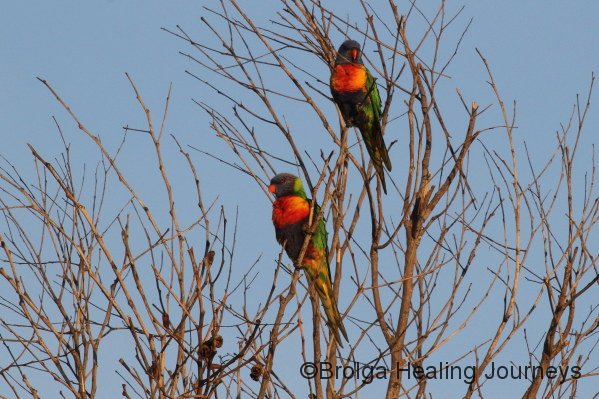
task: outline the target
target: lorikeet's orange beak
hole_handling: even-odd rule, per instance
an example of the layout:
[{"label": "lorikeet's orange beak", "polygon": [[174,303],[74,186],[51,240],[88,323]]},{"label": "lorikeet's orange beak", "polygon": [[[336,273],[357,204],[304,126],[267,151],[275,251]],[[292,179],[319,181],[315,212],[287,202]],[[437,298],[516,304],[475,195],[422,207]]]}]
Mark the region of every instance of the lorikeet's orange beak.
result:
[{"label": "lorikeet's orange beak", "polygon": [[268,190],[269,192],[274,193],[276,192],[276,188],[274,184],[270,184],[272,185],[269,185]]},{"label": "lorikeet's orange beak", "polygon": [[350,54],[353,61],[356,61],[358,58],[359,54],[359,50],[354,48],[350,50]]}]

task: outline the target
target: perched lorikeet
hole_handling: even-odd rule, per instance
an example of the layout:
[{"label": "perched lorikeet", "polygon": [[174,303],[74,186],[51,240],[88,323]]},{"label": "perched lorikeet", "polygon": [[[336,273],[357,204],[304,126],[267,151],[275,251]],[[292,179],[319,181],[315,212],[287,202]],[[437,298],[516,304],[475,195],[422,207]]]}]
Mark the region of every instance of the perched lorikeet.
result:
[{"label": "perched lorikeet", "polygon": [[380,95],[375,80],[367,68],[363,65],[362,54],[359,43],[353,40],[347,40],[340,46],[330,80],[330,85],[332,96],[339,108],[348,127],[356,126],[360,131],[368,152],[373,162],[376,171],[381,181],[384,192],[386,193],[386,188],[383,165],[390,171],[392,167],[388,153],[383,138],[381,123],[382,112]]},{"label": "perched lorikeet", "polygon": [[[272,219],[274,224],[277,241],[283,246],[287,254],[296,265],[305,239],[308,226],[311,203],[311,199],[308,199],[303,188],[301,179],[291,174],[281,173],[272,178],[269,189],[276,197],[273,207]],[[316,289],[328,320],[328,324],[338,343],[342,346],[339,334],[340,330],[346,341],[348,340],[334,296],[328,259],[327,232],[325,222],[322,217],[307,246],[301,265],[307,276]],[[318,215],[320,207],[315,204],[314,217]]]}]

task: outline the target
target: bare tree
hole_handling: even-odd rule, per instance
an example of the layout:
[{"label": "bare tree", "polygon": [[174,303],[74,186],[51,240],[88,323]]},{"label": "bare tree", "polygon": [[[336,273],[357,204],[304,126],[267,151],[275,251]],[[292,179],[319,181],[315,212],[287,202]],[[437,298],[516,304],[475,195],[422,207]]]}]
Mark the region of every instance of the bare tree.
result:
[{"label": "bare tree", "polygon": [[[158,125],[131,78],[133,92],[147,120],[144,128],[126,128],[122,144],[112,152],[89,130],[48,82],[41,80],[99,152],[98,168],[77,178],[67,142],[63,156],[50,162],[31,145],[38,180],[29,182],[7,161],[1,172],[4,258],[0,273],[7,288],[0,334],[7,357],[0,374],[16,397],[41,397],[30,375],[39,372],[60,384],[64,397],[101,397],[97,369],[116,367],[103,363],[99,348],[125,336],[134,349],[120,358],[123,397],[173,398],[244,397],[353,397],[358,395],[421,398],[447,395],[447,379],[460,381],[453,396],[480,397],[505,373],[519,382],[523,397],[571,397],[598,372],[591,358],[597,344],[598,309],[590,294],[598,285],[596,235],[599,201],[595,185],[594,150],[580,147],[594,79],[582,104],[577,100],[570,119],[555,136],[553,152],[540,162],[530,154],[526,143],[516,137],[516,109],[505,106],[487,59],[478,52],[496,103],[487,105],[447,92],[443,84],[469,24],[456,36],[447,32],[460,21],[461,10],[449,16],[442,1],[430,16],[412,3],[373,5],[361,0],[361,14],[350,17],[315,0],[284,0],[265,26],[234,0],[227,0],[206,11],[200,40],[181,28],[164,30],[190,44],[184,55],[197,63],[197,70],[187,71],[204,86],[198,105],[210,118],[212,130],[231,152],[217,155],[200,145],[166,141],[178,149],[196,193],[197,218],[184,218],[163,151],[170,90]],[[269,201],[268,182],[277,172],[290,171],[300,175],[321,209],[313,207],[300,260],[320,219],[326,218],[329,232],[329,260],[334,269],[334,289],[351,340],[343,349],[323,323],[318,299],[298,268],[293,268],[273,240],[273,262],[256,257],[248,269],[233,262],[237,235],[231,232],[230,215],[216,203],[204,204],[199,174],[193,161],[196,155],[208,156],[245,175]],[[348,128],[329,95],[328,83],[339,44],[348,37],[361,42],[368,68],[375,74],[384,101],[382,121],[394,169],[388,176],[388,195],[384,195],[359,133]],[[150,146],[163,200],[151,207],[121,170],[120,151],[131,139]],[[257,265],[268,270],[269,290],[251,287]],[[579,152],[591,152],[592,163],[580,161]],[[495,121],[480,127],[482,114]],[[462,111],[462,121],[447,117]]]}]

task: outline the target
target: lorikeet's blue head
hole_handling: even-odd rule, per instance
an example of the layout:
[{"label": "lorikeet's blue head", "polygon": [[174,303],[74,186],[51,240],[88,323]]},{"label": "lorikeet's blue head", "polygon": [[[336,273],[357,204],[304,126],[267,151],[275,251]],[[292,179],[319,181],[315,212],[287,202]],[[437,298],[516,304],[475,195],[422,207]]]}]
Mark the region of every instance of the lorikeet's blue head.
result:
[{"label": "lorikeet's blue head", "polygon": [[294,195],[300,195],[305,196],[303,188],[301,179],[298,177],[288,173],[281,173],[273,177],[270,182],[269,191],[274,194],[277,198],[285,196]]},{"label": "lorikeet's blue head", "polygon": [[362,64],[362,53],[360,45],[357,41],[351,40],[346,40],[341,45],[338,50],[338,54],[336,60],[337,65],[341,64],[356,63]]}]

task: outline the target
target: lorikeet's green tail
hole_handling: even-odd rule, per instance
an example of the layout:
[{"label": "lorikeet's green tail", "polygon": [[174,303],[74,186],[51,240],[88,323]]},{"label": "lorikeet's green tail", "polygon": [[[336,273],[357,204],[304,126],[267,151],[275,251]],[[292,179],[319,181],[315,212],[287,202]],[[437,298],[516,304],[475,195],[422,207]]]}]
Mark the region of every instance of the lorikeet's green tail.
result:
[{"label": "lorikeet's green tail", "polygon": [[342,348],[343,346],[339,333],[340,331],[346,341],[348,341],[348,337],[342,321],[334,295],[329,275],[324,271],[328,270],[327,258],[318,257],[321,258],[315,262],[304,262],[304,268],[313,283],[317,293],[321,302],[327,318],[327,322],[337,341]]},{"label": "lorikeet's green tail", "polygon": [[377,174],[380,178],[384,193],[387,194],[383,164],[390,172],[392,167],[387,149],[383,139],[380,122],[379,118],[371,118],[368,122],[359,126],[359,129],[361,133],[367,149]]},{"label": "lorikeet's green tail", "polygon": [[344,347],[339,333],[340,331],[346,341],[349,341],[345,328],[341,319],[339,311],[335,300],[333,296],[325,298],[321,297],[321,301],[327,317],[330,328],[335,336],[336,340],[341,347]]}]

